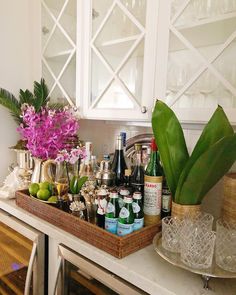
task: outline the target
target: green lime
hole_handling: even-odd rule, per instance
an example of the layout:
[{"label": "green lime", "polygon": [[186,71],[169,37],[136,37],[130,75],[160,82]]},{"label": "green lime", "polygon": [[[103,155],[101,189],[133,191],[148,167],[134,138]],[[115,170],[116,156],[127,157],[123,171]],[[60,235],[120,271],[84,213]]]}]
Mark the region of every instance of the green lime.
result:
[{"label": "green lime", "polygon": [[32,196],[36,196],[38,191],[39,191],[40,188],[38,183],[31,183],[29,187],[29,192]]},{"label": "green lime", "polygon": [[48,202],[57,203],[58,199],[57,196],[51,196],[48,200]]},{"label": "green lime", "polygon": [[40,189],[37,193],[37,198],[41,200],[47,201],[50,196],[50,191],[46,189]]},{"label": "green lime", "polygon": [[46,181],[45,182],[39,183],[40,190],[41,189],[47,189],[48,191],[50,184],[50,183]]},{"label": "green lime", "polygon": [[50,195],[53,196],[54,195],[54,191],[55,187],[53,183],[49,183],[48,190],[50,191]]}]

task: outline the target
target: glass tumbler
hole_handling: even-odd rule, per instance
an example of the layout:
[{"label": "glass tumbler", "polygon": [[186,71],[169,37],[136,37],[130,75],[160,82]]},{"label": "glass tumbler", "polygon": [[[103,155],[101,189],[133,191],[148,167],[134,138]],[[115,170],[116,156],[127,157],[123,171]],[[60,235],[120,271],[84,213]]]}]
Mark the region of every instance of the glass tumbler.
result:
[{"label": "glass tumbler", "polygon": [[177,218],[171,217],[169,216],[162,219],[162,246],[163,248],[172,252],[178,252],[180,251],[179,242],[179,234],[181,226],[181,221]]},{"label": "glass tumbler", "polygon": [[216,225],[216,250],[215,254],[216,260],[216,264],[222,268],[222,269],[233,272],[236,272],[236,223],[231,224],[227,222],[220,219],[218,219]]},{"label": "glass tumbler", "polygon": [[181,260],[187,265],[193,268],[207,268],[211,266],[213,257],[215,238],[215,234],[212,230],[212,228],[214,217],[210,214],[202,212],[198,214],[193,216],[187,216],[182,220],[182,224],[180,232],[180,244]]},{"label": "glass tumbler", "polygon": [[207,231],[204,229],[196,227],[193,231],[186,235],[183,243],[181,243],[181,261],[190,267],[198,269],[203,269],[211,267],[213,257],[215,241],[215,232],[211,231]]}]

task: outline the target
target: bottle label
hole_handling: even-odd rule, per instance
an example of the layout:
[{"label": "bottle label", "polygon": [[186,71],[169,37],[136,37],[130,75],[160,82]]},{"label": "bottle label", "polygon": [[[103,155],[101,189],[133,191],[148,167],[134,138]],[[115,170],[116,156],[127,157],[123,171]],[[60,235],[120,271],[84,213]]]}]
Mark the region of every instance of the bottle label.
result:
[{"label": "bottle label", "polygon": [[117,232],[117,225],[118,219],[116,218],[111,218],[105,217],[105,229],[110,232],[114,234],[118,233]]},{"label": "bottle label", "polygon": [[120,212],[119,215],[120,218],[128,218],[130,214],[129,210],[127,208],[123,207]]},{"label": "bottle label", "polygon": [[144,218],[139,218],[141,219],[134,219],[134,223],[133,230],[135,231],[141,229],[144,225]]},{"label": "bottle label", "polygon": [[140,207],[138,203],[134,202],[132,204],[133,212],[136,213],[140,212]]},{"label": "bottle label", "polygon": [[161,177],[151,176],[146,176],[145,174],[144,194],[144,213],[147,215],[160,215],[161,209],[162,186],[162,175]]},{"label": "bottle label", "polygon": [[124,206],[124,202],[123,198],[119,198],[118,201],[120,209]]},{"label": "bottle label", "polygon": [[171,197],[170,193],[169,195],[164,195],[163,193],[162,198],[162,211],[165,212],[170,212],[171,202]]},{"label": "bottle label", "polygon": [[133,224],[123,224],[119,222],[118,221],[118,225],[117,232],[118,236],[123,236],[129,234],[133,232]]},{"label": "bottle label", "polygon": [[110,202],[109,201],[107,208],[106,209],[106,213],[111,213],[115,212],[115,206]]}]

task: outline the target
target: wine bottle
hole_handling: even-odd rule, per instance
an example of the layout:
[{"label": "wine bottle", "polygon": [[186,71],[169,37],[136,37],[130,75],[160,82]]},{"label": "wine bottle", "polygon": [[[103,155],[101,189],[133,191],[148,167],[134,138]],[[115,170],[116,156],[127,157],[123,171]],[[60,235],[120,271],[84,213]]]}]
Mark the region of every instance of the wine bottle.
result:
[{"label": "wine bottle", "polygon": [[136,162],[131,175],[131,185],[133,189],[134,192],[140,192],[142,196],[144,193],[144,169],[142,165],[142,145],[140,144],[135,144]]},{"label": "wine bottle", "polygon": [[125,182],[125,169],[127,169],[127,166],[125,161],[123,147],[122,142],[122,138],[119,134],[117,137],[116,146],[116,148],[114,156],[112,163],[112,171],[115,172],[116,175],[115,180],[115,184],[116,186],[120,186],[124,184]]},{"label": "wine bottle", "polygon": [[149,162],[145,172],[144,181],[144,221],[145,225],[149,225],[153,224],[158,223],[161,217],[161,203],[162,191],[163,171],[162,167],[160,163],[159,152],[158,152],[154,137],[151,142],[151,153]]},{"label": "wine bottle", "polygon": [[161,214],[161,218],[172,215],[171,214],[171,193],[166,180],[165,176],[163,175],[162,193],[162,201]]}]

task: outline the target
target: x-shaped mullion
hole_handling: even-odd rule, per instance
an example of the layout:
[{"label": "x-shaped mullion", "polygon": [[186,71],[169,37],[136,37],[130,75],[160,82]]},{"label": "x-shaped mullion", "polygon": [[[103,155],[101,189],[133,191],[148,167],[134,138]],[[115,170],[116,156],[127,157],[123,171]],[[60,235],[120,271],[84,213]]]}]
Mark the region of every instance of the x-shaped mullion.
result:
[{"label": "x-shaped mullion", "polygon": [[59,17],[55,17],[43,0],[42,1],[42,3],[44,7],[49,15],[53,19],[54,23],[52,30],[50,33],[48,38],[43,48],[42,53],[43,54],[44,54],[49,43],[56,29],[56,27],[58,27],[62,33],[66,38],[72,46],[74,49],[76,46],[74,42],[63,28],[59,22],[60,19],[63,14],[66,7],[69,1],[70,0],[65,0],[65,1],[61,10],[58,16]]},{"label": "x-shaped mullion", "polygon": [[113,70],[109,63],[106,60],[94,44],[91,44],[91,48],[93,49],[95,53],[105,66],[111,75],[111,77],[101,93],[96,98],[91,105],[92,108],[95,107],[98,102],[103,95],[107,90],[111,84],[114,79],[116,80],[125,92],[132,100],[136,105],[140,106],[139,103],[132,93],[129,90],[123,82],[119,77],[118,75],[120,71],[136,48],[143,38],[145,33],[141,33],[140,35],[133,44],[128,52],[116,70]]},{"label": "x-shaped mullion", "polygon": [[209,60],[208,60],[201,54],[199,52],[178,30],[172,25],[170,25],[170,31],[172,31],[186,46],[186,47],[194,52],[202,62],[203,64],[200,68],[192,77],[178,92],[175,97],[171,99],[169,104],[172,105],[181,97],[184,93],[199,77],[205,70],[209,69],[213,75],[215,75],[224,85],[228,89],[235,95],[236,95],[236,90],[224,77],[212,64],[221,54],[229,45],[236,37],[236,31],[232,33],[229,37]]}]

